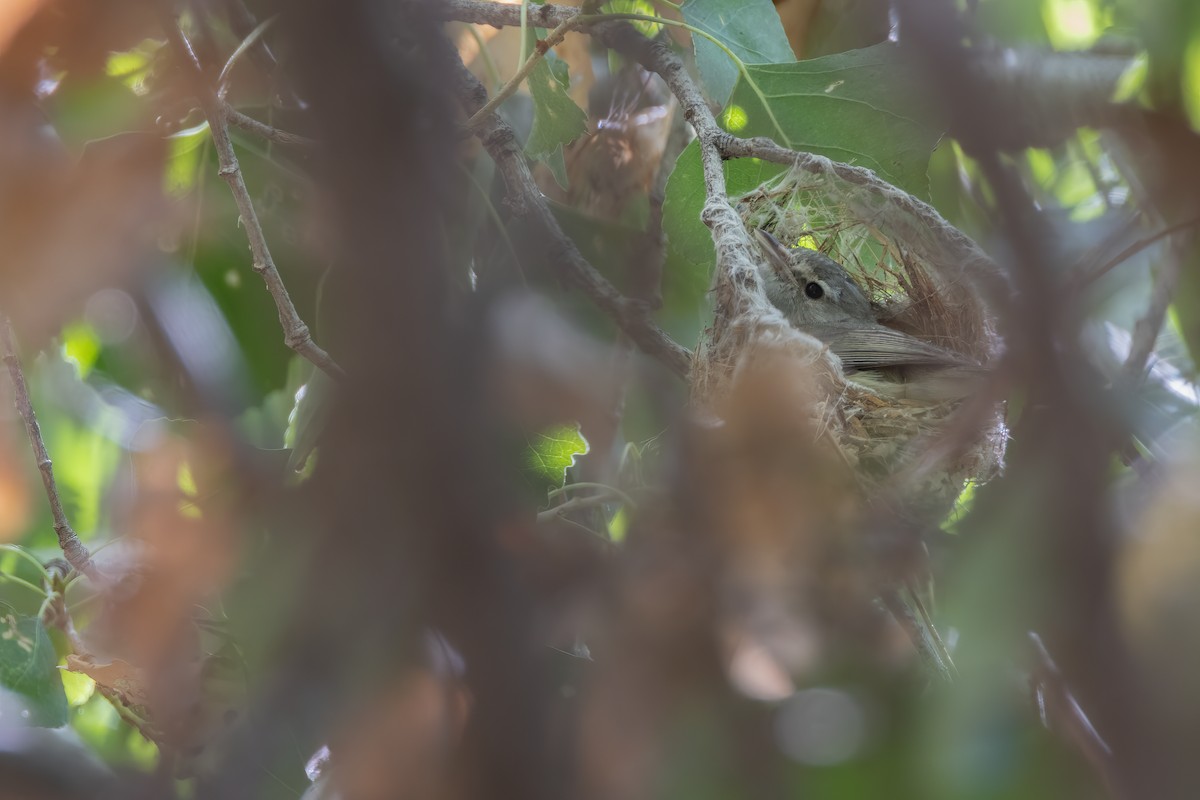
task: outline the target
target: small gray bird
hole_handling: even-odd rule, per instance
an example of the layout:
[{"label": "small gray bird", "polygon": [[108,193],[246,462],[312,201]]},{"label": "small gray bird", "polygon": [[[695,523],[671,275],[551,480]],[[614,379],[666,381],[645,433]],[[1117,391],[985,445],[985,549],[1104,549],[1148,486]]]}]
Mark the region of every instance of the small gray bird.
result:
[{"label": "small gray bird", "polygon": [[898,398],[937,402],[962,399],[975,389],[984,368],[965,357],[879,323],[869,301],[841,265],[818,251],[803,247],[787,248],[772,235],[760,229],[754,230],[765,257],[757,266],[769,300],[798,329],[824,342],[838,356],[848,377],[878,393]]}]

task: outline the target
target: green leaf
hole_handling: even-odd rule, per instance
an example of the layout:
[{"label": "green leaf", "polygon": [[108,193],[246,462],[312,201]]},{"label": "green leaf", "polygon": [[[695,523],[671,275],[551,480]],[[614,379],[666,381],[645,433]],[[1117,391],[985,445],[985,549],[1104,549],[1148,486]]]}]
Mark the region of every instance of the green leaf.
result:
[{"label": "green leaf", "polygon": [[551,489],[560,488],[564,485],[566,470],[574,464],[576,456],[588,452],[589,446],[576,425],[556,427],[537,434],[528,440],[523,459],[523,471],[528,481],[547,491]]},{"label": "green leaf", "polygon": [[237,420],[238,428],[250,444],[258,448],[268,450],[280,450],[287,446],[287,433],[297,405],[297,395],[302,396],[300,390],[310,378],[311,373],[322,373],[300,356],[293,356],[288,365],[287,379],[283,387],[267,394],[260,405],[246,410]]},{"label": "green leaf", "polygon": [[194,186],[202,166],[204,147],[209,139],[209,131],[208,122],[193,127],[168,136],[168,155],[164,175],[164,188],[168,194],[179,196],[187,194]]},{"label": "green leaf", "polygon": [[918,77],[892,44],[886,43],[867,48],[789,64],[766,64],[748,67],[749,81],[739,82],[722,121],[732,132],[745,137],[768,136],[784,146],[873,170],[879,177],[920,198],[929,197],[927,170],[930,154],[941,135],[922,100]]},{"label": "green leaf", "polygon": [[292,437],[290,444],[292,449],[288,462],[289,469],[297,473],[304,469],[309,457],[315,448],[326,426],[337,388],[336,382],[321,370],[313,369],[302,393],[297,391],[295,405],[290,418]]},{"label": "green leaf", "polygon": [[1187,258],[1180,273],[1179,284],[1171,310],[1173,326],[1177,329],[1194,364],[1200,364],[1200,258],[1193,251]]},{"label": "green leaf", "polygon": [[71,149],[82,147],[85,143],[110,137],[124,132],[143,129],[145,123],[146,105],[133,91],[116,78],[67,73],[50,99],[50,110],[56,132]]},{"label": "green leaf", "polygon": [[[525,150],[530,157],[539,160],[545,160],[585,132],[587,121],[586,113],[571,99],[566,90],[569,85],[567,64],[548,52],[544,58],[540,59],[528,77],[527,84],[534,103],[534,112],[532,126]],[[532,52],[534,35],[531,28],[527,33],[527,40],[523,51],[527,57]]]},{"label": "green leaf", "polygon": [[[741,136],[767,136],[787,147],[872,169],[883,179],[919,197],[928,198],[927,162],[939,136],[917,99],[917,82],[889,43],[868,48],[795,63],[751,66],[747,69],[753,84],[740,81],[721,120],[726,129]],[[669,241],[668,272],[680,271],[705,284],[715,258],[710,234],[699,218],[705,199],[698,145],[694,141],[681,153],[666,187],[663,225]],[[725,162],[729,196],[736,197],[782,171],[782,167],[747,158]]]},{"label": "green leaf", "polygon": [[[680,155],[668,181],[663,208],[663,227],[669,247],[665,274],[679,285],[677,291],[691,298],[703,297],[709,286],[715,255],[710,231],[699,219],[706,199],[698,144],[694,140]],[[724,163],[729,196],[736,196],[749,191],[771,177],[783,171],[784,167],[754,159],[739,159]]]},{"label": "green leaf", "polygon": [[21,722],[40,727],[60,727],[68,722],[68,705],[53,646],[45,629],[37,618],[17,615],[9,610],[0,608],[0,689],[6,690],[19,707],[18,712]]},{"label": "green leaf", "polygon": [[[771,0],[688,0],[682,6],[682,14],[687,23],[712,35],[725,44],[744,64],[758,64],[794,62],[795,58],[777,13]],[[739,74],[737,66],[723,50],[709,39],[693,35],[695,54],[702,79],[711,100],[723,106],[729,98]]]}]

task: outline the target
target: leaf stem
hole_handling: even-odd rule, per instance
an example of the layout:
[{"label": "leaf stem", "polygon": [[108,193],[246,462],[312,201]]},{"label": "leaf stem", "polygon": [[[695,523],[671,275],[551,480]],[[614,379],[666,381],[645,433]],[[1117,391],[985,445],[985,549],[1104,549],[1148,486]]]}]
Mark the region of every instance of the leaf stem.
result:
[{"label": "leaf stem", "polygon": [[28,588],[39,596],[45,598],[46,596],[46,591],[30,582],[11,574],[5,573],[0,573],[0,581],[5,581],[24,586]]},{"label": "leaf stem", "polygon": [[48,571],[44,565],[31,553],[19,546],[8,544],[0,544],[0,550],[12,552],[22,557],[35,566],[44,577],[49,581],[50,576]]}]

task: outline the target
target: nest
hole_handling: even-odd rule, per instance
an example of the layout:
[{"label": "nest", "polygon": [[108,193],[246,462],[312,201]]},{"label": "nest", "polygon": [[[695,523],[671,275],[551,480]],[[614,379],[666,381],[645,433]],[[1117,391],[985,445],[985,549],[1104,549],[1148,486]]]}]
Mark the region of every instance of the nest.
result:
[{"label": "nest", "polygon": [[[871,301],[880,322],[984,364],[993,359],[1000,345],[976,285],[961,265],[944,257],[903,205],[832,175],[789,170],[733,201],[744,225],[772,231],[781,242],[816,248],[844,266]],[[983,482],[994,476],[1001,467],[1006,436],[1001,409],[997,406],[969,441],[942,442],[936,464],[927,457],[959,403],[932,404],[883,396],[843,376],[837,368],[835,378],[822,387],[825,393],[808,411],[817,435],[831,444],[856,474],[865,493],[888,486],[904,495],[909,510],[925,518],[946,515],[968,482]],[[719,275],[716,290],[719,320],[704,351],[705,357],[719,354],[725,363],[753,358],[758,347],[739,335],[740,345],[716,342],[738,328],[761,328],[738,317],[753,316],[755,303],[736,309],[722,307],[729,293],[723,294]],[[711,399],[714,370],[712,363],[701,366],[694,391]],[[730,381],[736,381],[736,370],[724,371]],[[816,341],[797,332],[801,340]]]}]

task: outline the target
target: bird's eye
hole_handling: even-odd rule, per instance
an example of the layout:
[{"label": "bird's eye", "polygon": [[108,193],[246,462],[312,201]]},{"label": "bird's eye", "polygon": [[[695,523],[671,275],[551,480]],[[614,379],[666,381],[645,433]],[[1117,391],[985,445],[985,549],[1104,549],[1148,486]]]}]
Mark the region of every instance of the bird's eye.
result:
[{"label": "bird's eye", "polygon": [[825,292],[822,286],[816,282],[808,282],[804,288],[804,292],[807,297],[814,300],[822,298]]}]

